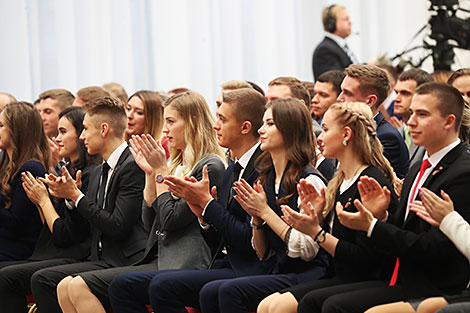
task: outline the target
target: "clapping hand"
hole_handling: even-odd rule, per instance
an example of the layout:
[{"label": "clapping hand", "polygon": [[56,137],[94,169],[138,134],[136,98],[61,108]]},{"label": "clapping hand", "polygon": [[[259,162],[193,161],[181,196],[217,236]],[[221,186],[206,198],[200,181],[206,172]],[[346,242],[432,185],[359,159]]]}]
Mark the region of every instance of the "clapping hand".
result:
[{"label": "clapping hand", "polygon": [[368,208],[368,209],[377,219],[382,220],[387,217],[387,210],[389,206],[390,202],[390,192],[387,187],[383,187],[373,178],[366,176],[362,176],[358,184],[358,189],[361,199],[363,206]]},{"label": "clapping hand", "polygon": [[453,202],[452,201],[448,194],[441,190],[442,199],[433,192],[428,189],[423,187],[420,190],[419,194],[422,201],[413,201],[410,205],[410,210],[415,212],[418,216],[433,226],[439,227],[444,217],[446,216],[454,210]]},{"label": "clapping hand", "polygon": [[282,217],[284,221],[295,229],[313,238],[318,234],[321,229],[319,222],[318,215],[315,211],[313,205],[308,201],[303,207],[305,214],[298,213],[286,205],[282,205],[281,208],[283,213]]},{"label": "clapping hand", "polygon": [[242,207],[249,215],[265,220],[263,216],[270,208],[267,203],[266,195],[262,186],[258,180],[252,188],[243,178],[239,181],[234,183],[235,187],[234,188],[236,194],[234,198]]}]

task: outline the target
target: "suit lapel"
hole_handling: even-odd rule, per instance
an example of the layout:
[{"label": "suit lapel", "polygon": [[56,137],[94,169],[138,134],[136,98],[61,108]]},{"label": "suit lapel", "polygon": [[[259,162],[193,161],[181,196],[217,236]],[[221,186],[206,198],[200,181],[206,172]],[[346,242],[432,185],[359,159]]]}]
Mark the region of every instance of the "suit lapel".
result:
[{"label": "suit lapel", "polygon": [[[427,177],[422,186],[427,188],[435,192],[440,192],[437,190],[433,190],[433,184],[434,180],[445,172],[460,154],[461,151],[464,146],[465,145],[461,143],[453,149],[444,156],[441,160],[432,170],[431,174]],[[405,222],[403,226],[404,228],[408,224],[410,220],[416,216],[415,212],[410,211]],[[415,199],[420,199],[418,194]],[[422,162],[420,162],[419,165],[420,167]]]},{"label": "suit lapel", "polygon": [[[115,179],[116,175],[120,168],[123,162],[130,156],[130,152],[128,147],[126,147],[126,148],[122,153],[114,169],[113,170],[107,186],[106,197],[105,201],[107,202],[108,200],[108,196]],[[107,208],[108,206],[109,205],[104,206]]]}]

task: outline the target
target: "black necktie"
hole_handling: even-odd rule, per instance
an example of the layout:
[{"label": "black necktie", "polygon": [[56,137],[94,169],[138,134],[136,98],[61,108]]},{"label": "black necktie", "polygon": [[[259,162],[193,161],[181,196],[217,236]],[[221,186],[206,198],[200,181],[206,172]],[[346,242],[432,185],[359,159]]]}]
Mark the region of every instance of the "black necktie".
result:
[{"label": "black necktie", "polygon": [[103,207],[105,195],[106,186],[108,178],[108,174],[110,167],[107,162],[104,162],[102,168],[101,177],[101,181],[98,194],[97,197],[97,202],[99,206]]},{"label": "black necktie", "polygon": [[240,173],[243,168],[240,164],[239,162],[235,162],[230,181],[230,192],[228,200],[228,204],[230,203],[235,193],[233,187],[234,189],[234,182],[238,181],[239,179]]}]

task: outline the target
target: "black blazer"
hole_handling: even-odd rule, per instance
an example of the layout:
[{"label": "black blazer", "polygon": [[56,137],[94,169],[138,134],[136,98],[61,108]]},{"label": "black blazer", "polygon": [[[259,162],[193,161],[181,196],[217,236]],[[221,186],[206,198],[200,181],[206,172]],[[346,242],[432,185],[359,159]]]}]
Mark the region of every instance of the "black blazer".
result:
[{"label": "black blazer", "polygon": [[[105,208],[100,207],[96,202],[96,196],[98,191],[102,165],[98,166],[91,174],[87,195],[80,200],[77,208],[78,212],[90,221],[91,229],[91,260],[101,259],[113,266],[125,266],[137,262],[143,255],[147,238],[141,219],[141,205],[143,198],[143,191],[145,180],[144,172],[138,167],[127,147],[121,155],[108,183]],[[102,244],[102,252],[98,252],[98,243],[100,239]]]},{"label": "black blazer", "polygon": [[[400,266],[398,274],[398,284],[403,285],[409,299],[418,296],[414,291],[426,292],[430,295],[437,294],[457,293],[466,287],[470,272],[468,260],[461,254],[450,240],[436,227],[432,226],[420,218],[413,212],[409,212],[408,217],[404,220],[408,198],[413,182],[419,171],[421,162],[414,165],[405,179],[403,187],[401,201],[395,214],[391,215],[387,223],[379,221],[375,226],[370,239],[376,249],[400,258]],[[437,194],[442,190],[449,194],[453,201],[455,209],[468,221],[470,220],[470,207],[468,203],[468,195],[470,188],[470,149],[468,145],[461,143],[447,154],[436,166],[423,185]]]},{"label": "black blazer", "polygon": [[[268,274],[271,266],[259,260],[251,244],[252,232],[250,225],[251,218],[234,198],[228,203],[229,194],[232,187],[229,183],[234,168],[233,163],[225,172],[221,188],[219,188],[219,201],[211,201],[207,207],[204,216],[204,221],[211,225],[208,231],[203,233],[206,239],[215,248],[215,255],[219,254],[224,246],[227,248],[227,258],[232,268],[238,276],[242,276],[258,274]],[[249,161],[243,173],[242,177],[251,185],[258,179],[258,173],[255,168],[255,161],[263,151],[258,147]]]},{"label": "black blazer", "polygon": [[404,178],[408,171],[410,161],[409,156],[408,149],[405,143],[403,138],[400,134],[385,118],[381,112],[379,112],[374,119],[376,122],[377,126],[376,130],[378,138],[382,144],[384,151],[384,155],[389,161],[395,172],[399,178]]},{"label": "black blazer", "polygon": [[332,39],[326,36],[318,45],[315,50],[313,54],[312,63],[313,74],[315,79],[320,75],[325,72],[331,70],[338,70],[342,71],[352,63],[352,61],[344,50]]}]

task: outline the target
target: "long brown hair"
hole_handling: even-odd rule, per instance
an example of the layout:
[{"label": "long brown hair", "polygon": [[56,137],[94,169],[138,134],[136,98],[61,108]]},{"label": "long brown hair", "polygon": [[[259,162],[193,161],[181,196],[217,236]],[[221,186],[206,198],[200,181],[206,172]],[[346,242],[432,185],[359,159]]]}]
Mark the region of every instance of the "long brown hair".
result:
[{"label": "long brown hair", "polygon": [[[296,193],[296,186],[303,171],[308,166],[314,166],[316,155],[313,140],[312,120],[309,112],[306,106],[299,99],[290,98],[288,99],[278,99],[268,103],[265,108],[272,110],[273,120],[276,127],[281,133],[285,147],[285,153],[287,160],[287,169],[284,174],[282,187],[286,193],[286,196],[278,200],[278,203],[282,204],[286,203]],[[268,173],[269,173],[273,164],[271,156],[269,152],[265,151],[257,160],[257,165],[259,169],[259,181],[266,187]]]},{"label": "long brown hair", "polygon": [[[359,159],[362,163],[379,169],[389,180],[392,183],[394,179],[394,173],[389,161],[383,156],[383,148],[376,134],[376,124],[373,118],[371,110],[366,104],[358,102],[346,102],[342,103],[335,103],[328,109],[335,114],[337,123],[344,127],[349,127],[352,131],[352,137],[348,144],[357,155]],[[323,213],[326,216],[333,207],[337,191],[344,180],[345,176],[342,170],[338,169],[327,187],[326,194],[326,201]]]},{"label": "long brown hair", "polygon": [[[144,134],[151,134],[156,140],[160,140],[162,137],[162,130],[164,122],[163,119],[163,99],[155,92],[147,90],[139,90],[129,97],[129,101],[134,96],[139,98],[143,102],[144,106],[145,125],[144,130]],[[130,137],[126,131],[125,137],[126,141],[129,141]]]},{"label": "long brown hair", "polygon": [[50,168],[52,164],[50,148],[48,140],[44,130],[43,123],[40,115],[36,108],[30,103],[26,102],[14,102],[4,106],[2,113],[4,114],[5,123],[10,133],[10,142],[12,150],[12,156],[11,161],[7,152],[3,151],[0,163],[0,192],[6,198],[5,207],[10,208],[12,199],[12,191],[9,183],[24,163],[30,160],[35,160],[43,164],[46,169]]}]

